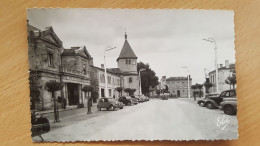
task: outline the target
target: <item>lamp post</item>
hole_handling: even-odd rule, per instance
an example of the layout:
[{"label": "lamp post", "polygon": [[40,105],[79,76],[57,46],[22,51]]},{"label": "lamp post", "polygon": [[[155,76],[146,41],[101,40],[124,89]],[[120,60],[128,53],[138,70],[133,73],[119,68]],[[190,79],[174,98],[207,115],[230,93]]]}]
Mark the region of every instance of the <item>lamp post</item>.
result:
[{"label": "lamp post", "polygon": [[190,85],[189,81],[190,79],[189,70],[187,66],[183,66],[182,68],[185,68],[187,72],[188,76],[188,98],[190,98]]},{"label": "lamp post", "polygon": [[214,43],[215,47],[214,46],[215,54],[215,61],[216,75],[216,79],[215,77],[216,83],[216,93],[219,93],[218,86],[218,71],[217,56],[217,47],[216,42],[214,38],[210,38],[206,39],[202,39],[209,42]]},{"label": "lamp post", "polygon": [[141,71],[147,70],[143,68],[142,67],[139,71],[139,86],[140,84],[139,88],[140,86],[139,95],[143,94],[142,93],[141,82]]},{"label": "lamp post", "polygon": [[106,62],[106,52],[116,48],[117,47],[110,48],[112,47],[107,47],[106,49],[105,47],[104,54],[104,62],[105,76],[105,97],[108,97],[108,93],[107,80],[107,75]]}]

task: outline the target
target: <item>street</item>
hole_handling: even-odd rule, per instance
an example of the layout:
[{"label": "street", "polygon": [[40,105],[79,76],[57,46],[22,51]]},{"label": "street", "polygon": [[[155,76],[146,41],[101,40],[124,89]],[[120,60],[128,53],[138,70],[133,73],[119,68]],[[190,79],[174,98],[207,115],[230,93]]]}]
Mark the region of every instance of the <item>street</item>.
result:
[{"label": "street", "polygon": [[[96,111],[91,115],[87,115],[86,111],[80,114],[76,114],[72,116],[64,117],[60,123],[52,123],[51,119],[51,131],[42,135],[43,139],[46,141],[73,141],[112,140],[191,140],[189,139],[197,140],[230,139],[234,139],[238,137],[237,133],[238,123],[236,116],[229,116],[224,114],[222,110],[216,109],[210,110],[204,107],[200,107],[191,99],[170,99],[168,100],[153,100],[133,106],[124,106],[125,109],[113,111]],[[33,137],[34,142],[40,140],[38,137]]]}]

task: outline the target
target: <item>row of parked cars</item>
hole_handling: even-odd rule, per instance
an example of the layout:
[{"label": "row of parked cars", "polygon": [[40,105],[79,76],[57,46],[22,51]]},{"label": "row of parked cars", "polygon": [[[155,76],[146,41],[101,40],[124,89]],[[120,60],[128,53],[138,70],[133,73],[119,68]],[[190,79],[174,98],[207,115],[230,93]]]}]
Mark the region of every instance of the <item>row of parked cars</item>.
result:
[{"label": "row of parked cars", "polygon": [[208,94],[205,99],[199,99],[197,103],[202,107],[207,107],[209,109],[219,108],[219,109],[223,110],[225,114],[230,115],[236,115],[237,113],[237,105],[236,90],[234,89],[230,89],[232,90],[226,90],[224,91],[220,94]]},{"label": "row of parked cars", "polygon": [[149,98],[143,95],[133,95],[131,96],[123,96],[118,98],[118,100],[117,100],[113,98],[108,98],[104,97],[99,99],[98,102],[97,107],[100,112],[102,109],[111,110],[115,110],[116,108],[123,109],[123,106],[128,105],[135,105],[142,102],[149,101]]}]

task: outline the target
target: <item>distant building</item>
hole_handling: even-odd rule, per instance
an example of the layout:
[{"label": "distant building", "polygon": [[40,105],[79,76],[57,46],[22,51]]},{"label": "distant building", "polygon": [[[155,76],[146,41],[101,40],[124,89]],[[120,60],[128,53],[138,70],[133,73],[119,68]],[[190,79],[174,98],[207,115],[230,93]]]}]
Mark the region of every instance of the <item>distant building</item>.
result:
[{"label": "distant building", "polygon": [[[168,91],[171,93],[169,94],[177,97],[188,97],[188,78],[186,77],[170,77],[166,79],[166,84],[168,87]],[[189,85],[190,88],[192,84],[192,78],[190,78],[189,83],[190,87]],[[190,95],[192,95],[191,93]]]},{"label": "distant building", "polygon": [[[225,83],[225,80],[230,76],[235,73],[235,64],[231,64],[230,65],[229,60],[225,60],[225,66],[222,65],[224,64],[220,64],[219,68],[218,69],[218,83],[219,93],[225,90],[226,90],[230,89],[230,85]],[[209,72],[209,82],[213,84],[213,86],[214,87],[210,88],[209,92],[212,93],[216,93],[216,70],[212,70],[214,71]]]}]

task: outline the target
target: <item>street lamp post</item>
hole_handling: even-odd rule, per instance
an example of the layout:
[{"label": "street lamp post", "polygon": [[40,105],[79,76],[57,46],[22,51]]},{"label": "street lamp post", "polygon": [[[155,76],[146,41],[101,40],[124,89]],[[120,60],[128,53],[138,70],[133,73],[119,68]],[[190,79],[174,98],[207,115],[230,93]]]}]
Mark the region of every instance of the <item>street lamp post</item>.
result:
[{"label": "street lamp post", "polygon": [[105,47],[104,54],[104,62],[105,76],[105,97],[108,97],[108,93],[107,80],[107,75],[106,62],[106,52],[116,48],[117,47],[110,48],[112,47],[107,47],[106,49]]},{"label": "street lamp post", "polygon": [[140,96],[142,94],[141,81],[141,71],[144,71],[146,69],[142,68],[139,70],[139,83],[140,87],[139,94]]},{"label": "street lamp post", "polygon": [[189,72],[189,70],[187,66],[185,66],[181,68],[185,68],[187,72],[188,76],[188,86],[187,85],[188,89],[188,98],[190,98],[190,83],[189,82],[190,78],[189,77],[190,77]]},{"label": "street lamp post", "polygon": [[216,42],[214,38],[210,38],[206,39],[202,39],[209,42],[214,43],[215,47],[214,46],[215,54],[215,61],[216,75],[215,79],[216,81],[216,93],[219,93],[218,86],[218,71],[217,56],[217,47]]}]

